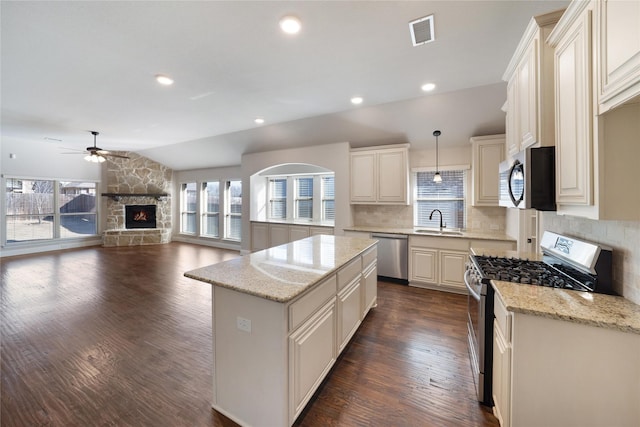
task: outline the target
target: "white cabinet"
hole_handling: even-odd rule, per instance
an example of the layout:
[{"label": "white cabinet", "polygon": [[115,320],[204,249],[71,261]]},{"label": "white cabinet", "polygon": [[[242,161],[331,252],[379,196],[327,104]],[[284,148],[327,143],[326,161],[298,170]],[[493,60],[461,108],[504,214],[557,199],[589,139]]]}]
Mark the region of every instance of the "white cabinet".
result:
[{"label": "white cabinet", "polygon": [[323,234],[334,235],[334,227],[325,226],[309,226],[297,224],[277,223],[251,221],[251,247],[253,252],[299,240],[314,235]]},{"label": "white cabinet", "polygon": [[464,276],[465,264],[469,257],[468,251],[458,251],[442,250],[440,253],[440,283],[445,286],[452,288],[457,288],[460,292],[464,293],[466,289],[463,276]]},{"label": "white cabinet", "polygon": [[413,286],[449,291],[459,293],[467,293],[463,278],[464,272],[464,264],[469,254],[469,239],[460,238],[410,236],[409,241],[409,284]]},{"label": "white cabinet", "polygon": [[586,205],[591,204],[593,192],[591,176],[593,129],[592,122],[591,81],[590,77],[591,59],[591,10],[586,9],[583,14],[570,25],[555,46],[556,108],[556,159],[557,163],[556,183],[557,203],[581,204]]},{"label": "white cabinet", "polygon": [[605,0],[598,2],[598,8],[596,12],[599,16],[597,23],[599,30],[599,72],[600,76],[598,88],[599,100],[599,113],[601,114],[640,95],[640,2],[636,0]]},{"label": "white cabinet", "polygon": [[640,365],[637,358],[640,353],[640,335],[611,329],[517,312],[509,312],[497,292],[494,298],[495,317],[493,343],[493,387],[494,413],[503,427],[571,426],[592,427],[611,426],[640,426],[640,412],[637,405],[640,400]]},{"label": "white cabinet", "polygon": [[436,284],[438,281],[438,250],[421,247],[416,247],[412,246],[410,249],[410,257],[409,261],[410,281],[413,282],[422,282]]},{"label": "white cabinet", "polygon": [[406,205],[409,201],[408,193],[409,187],[409,175],[408,144],[380,147],[373,149],[369,148],[363,149],[352,149],[350,155],[350,199],[352,204],[397,204]]},{"label": "white cabinet", "polygon": [[562,10],[549,13],[532,18],[505,72],[503,79],[508,82],[507,89],[507,155],[512,155],[529,146],[547,146],[554,145],[553,58],[553,50],[545,41],[547,37],[562,14]]},{"label": "white cabinet", "polygon": [[263,223],[251,222],[251,243],[252,251],[257,251],[269,248],[269,224]]},{"label": "white cabinet", "polygon": [[362,295],[361,280],[360,273],[349,285],[348,285],[339,292],[337,296],[338,318],[338,337],[338,352],[342,351],[359,326],[361,321],[361,299]]},{"label": "white cabinet", "polygon": [[505,250],[515,250],[517,245],[514,241],[475,239],[456,237],[436,237],[411,235],[409,239],[409,285],[413,286],[459,293],[467,293],[464,281],[465,264],[468,259],[470,248],[478,249]]},{"label": "white cabinet", "polygon": [[499,163],[504,160],[505,146],[505,135],[489,135],[473,137],[470,140],[472,146],[472,206],[499,206]]},{"label": "white cabinet", "polygon": [[[600,2],[572,2],[549,38],[549,43],[556,48],[555,61],[556,87],[556,178],[558,214],[565,214],[599,220],[640,220],[640,192],[629,189],[629,183],[637,181],[635,171],[640,152],[640,103],[625,104],[598,115],[598,101],[593,97],[597,91],[596,86],[597,64],[603,60],[598,54],[596,36],[603,29],[594,26],[598,6],[605,6]],[[610,6],[618,2],[607,2]]]},{"label": "white cabinet", "polygon": [[335,345],[336,339],[336,306],[334,298],[321,308],[318,312],[295,331],[289,338],[289,356],[290,360],[289,369],[290,392],[289,419],[293,420],[299,415],[321,382],[335,362],[337,354]]},{"label": "white cabinet", "polygon": [[362,254],[362,296],[361,301],[362,305],[361,312],[361,319],[364,319],[369,310],[377,305],[377,247],[374,247]]},{"label": "white cabinet", "polygon": [[307,226],[291,225],[289,227],[289,240],[290,242],[302,239],[310,236],[310,227]]}]

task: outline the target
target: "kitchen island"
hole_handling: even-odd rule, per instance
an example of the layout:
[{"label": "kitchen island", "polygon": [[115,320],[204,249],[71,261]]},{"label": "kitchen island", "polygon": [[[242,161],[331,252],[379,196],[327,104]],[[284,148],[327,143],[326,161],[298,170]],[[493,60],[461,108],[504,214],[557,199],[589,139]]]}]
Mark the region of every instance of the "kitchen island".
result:
[{"label": "kitchen island", "polygon": [[241,425],[290,426],[300,414],[370,309],[375,306],[377,298],[376,240],[326,235],[318,235],[250,254],[246,256],[186,272],[184,276],[212,284],[213,368],[213,408]]}]

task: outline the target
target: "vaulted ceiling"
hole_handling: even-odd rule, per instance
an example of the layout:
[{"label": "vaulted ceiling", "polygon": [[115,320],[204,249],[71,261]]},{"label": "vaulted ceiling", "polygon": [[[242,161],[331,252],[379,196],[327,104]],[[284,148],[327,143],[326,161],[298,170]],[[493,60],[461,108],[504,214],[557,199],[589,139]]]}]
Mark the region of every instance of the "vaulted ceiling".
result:
[{"label": "vaulted ceiling", "polygon": [[[531,16],[565,7],[569,1],[199,1],[1,2],[2,139],[33,141],[59,146],[60,152],[83,149],[94,142],[88,130],[99,130],[98,145],[105,149],[135,151],[178,170],[239,164],[242,153],[345,141],[357,146],[410,142],[415,149],[433,146],[432,131],[441,129],[440,146],[466,144],[470,136],[504,132],[504,114],[500,109],[506,98],[506,87],[501,77]],[[435,42],[413,47],[408,22],[434,13]],[[302,32],[293,36],[279,31],[278,20],[289,13],[302,21]],[[153,76],[166,73],[176,81],[172,86],[159,86]],[[431,81],[437,88],[425,94],[420,86]],[[351,105],[350,98],[357,95],[365,99],[361,105]],[[264,118],[265,124],[253,123],[256,117]]]}]

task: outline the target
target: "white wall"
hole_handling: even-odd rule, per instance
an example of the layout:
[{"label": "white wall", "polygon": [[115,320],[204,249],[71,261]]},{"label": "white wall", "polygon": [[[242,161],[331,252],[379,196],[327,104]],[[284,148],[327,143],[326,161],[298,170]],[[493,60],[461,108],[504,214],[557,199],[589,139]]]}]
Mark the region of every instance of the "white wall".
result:
[{"label": "white wall", "polygon": [[271,151],[267,152],[246,154],[242,156],[243,211],[242,216],[242,250],[249,252],[251,247],[250,216],[255,214],[256,205],[252,206],[251,181],[251,176],[267,168],[284,163],[305,163],[320,166],[335,172],[335,235],[343,234],[343,228],[352,225],[351,213],[349,199],[349,154],[350,146],[348,142],[337,143],[300,148]]},{"label": "white wall", "polygon": [[[83,161],[84,154],[61,154],[69,151],[62,148],[57,144],[46,145],[41,141],[18,140],[4,137],[1,142],[0,159],[0,168],[3,176],[8,176],[51,179],[66,179],[96,181],[101,180],[101,169],[100,164]],[[10,159],[10,154],[15,154],[15,159]]]}]

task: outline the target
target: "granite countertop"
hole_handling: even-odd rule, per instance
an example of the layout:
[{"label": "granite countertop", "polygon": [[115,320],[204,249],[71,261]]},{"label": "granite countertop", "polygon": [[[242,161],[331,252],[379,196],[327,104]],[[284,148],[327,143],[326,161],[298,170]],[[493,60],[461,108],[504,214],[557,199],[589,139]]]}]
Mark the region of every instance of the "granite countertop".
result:
[{"label": "granite countertop", "polygon": [[[616,296],[546,287],[493,280],[492,284],[508,311],[545,317],[633,333],[640,334],[640,306],[620,296]],[[542,259],[542,255],[534,253],[523,253],[515,251],[503,251],[479,248],[471,248],[471,254],[478,255],[521,258],[536,261]]]},{"label": "granite countertop", "polygon": [[[449,234],[445,233],[440,235],[416,231],[423,229],[430,229],[427,227],[403,228],[386,227],[364,226],[351,226],[343,228],[346,231],[369,232],[374,233],[384,233],[431,237],[438,237],[472,239],[507,241],[515,242],[517,240],[503,233],[493,232],[482,232],[470,230],[459,230],[461,234]],[[437,229],[433,229],[434,233],[438,231]]]},{"label": "granite countertop", "polygon": [[508,311],[551,318],[638,334],[640,334],[640,306],[622,297],[609,295],[560,289],[498,281],[492,281],[493,286]]},{"label": "granite countertop", "polygon": [[286,244],[267,249],[227,261],[192,270],[184,273],[186,277],[278,302],[288,302],[315,285],[360,254],[376,244],[376,240],[327,235],[317,235]]}]

